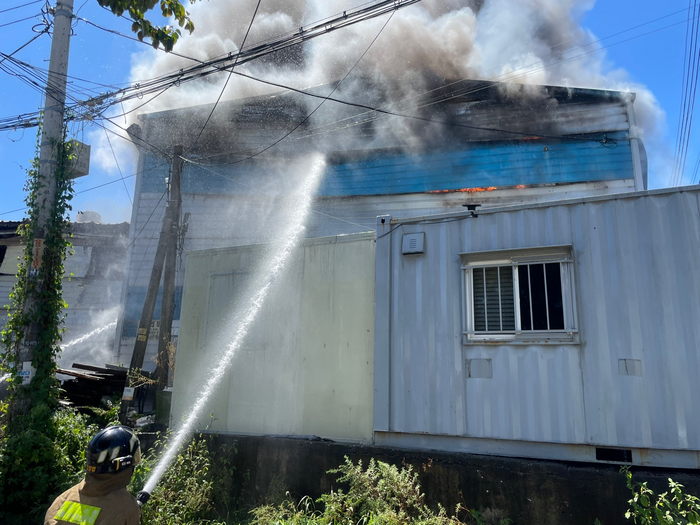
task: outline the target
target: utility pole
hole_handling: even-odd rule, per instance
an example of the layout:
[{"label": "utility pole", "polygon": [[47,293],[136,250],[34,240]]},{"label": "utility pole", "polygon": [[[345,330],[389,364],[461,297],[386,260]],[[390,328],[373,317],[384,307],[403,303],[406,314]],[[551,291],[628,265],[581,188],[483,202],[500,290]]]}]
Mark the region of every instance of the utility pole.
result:
[{"label": "utility pole", "polygon": [[[176,243],[177,232],[179,221],[180,182],[181,178],[180,173],[182,163],[181,156],[183,152],[183,146],[175,146],[172,164],[170,187],[170,195],[167,202],[146,297],[137,332],[136,340],[129,367],[130,371],[140,370],[143,366],[151,323],[160,285],[166,255],[171,238]],[[125,392],[121,403],[120,420],[125,423],[130,400]],[[177,205],[174,201],[173,195],[174,182],[177,182]],[[165,290],[162,305],[165,309]],[[168,327],[168,336],[171,331]],[[170,316],[172,324],[172,312]],[[161,320],[161,329],[163,324]]]},{"label": "utility pole", "polygon": [[158,390],[161,390],[167,386],[170,364],[169,345],[171,341],[172,324],[174,312],[175,286],[177,255],[177,248],[179,233],[179,220],[182,202],[181,193],[181,178],[183,146],[175,146],[171,179],[170,184],[170,197],[169,204],[172,208],[174,219],[171,224],[166,252],[163,282],[162,304],[155,375]]},{"label": "utility pole", "polygon": [[[38,189],[37,202],[38,206],[36,227],[33,233],[34,242],[32,267],[28,269],[28,278],[36,280],[43,250],[43,242],[49,228],[57,189],[55,174],[58,158],[59,148],[63,146],[63,135],[66,91],[71,25],[73,14],[73,0],[58,0],[54,9],[54,25],[44,108],[43,125],[40,146],[39,173],[43,185]],[[33,349],[39,334],[40,327],[35,323],[29,327],[23,348],[19,349],[19,360],[23,365],[23,372],[27,372],[24,366],[29,366],[34,356]],[[29,296],[25,304],[24,311],[30,311],[36,303],[36,298]]]}]

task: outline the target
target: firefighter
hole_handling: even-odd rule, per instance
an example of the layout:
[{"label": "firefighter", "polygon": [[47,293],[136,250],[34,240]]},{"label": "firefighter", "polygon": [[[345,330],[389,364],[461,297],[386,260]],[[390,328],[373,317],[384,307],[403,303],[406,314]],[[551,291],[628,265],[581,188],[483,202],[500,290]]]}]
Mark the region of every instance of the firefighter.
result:
[{"label": "firefighter", "polygon": [[140,508],[136,500],[126,489],[131,479],[134,468],[140,461],[140,442],[130,428],[122,426],[113,426],[101,431],[93,437],[87,448],[86,475],[84,480],[59,496],[53,503],[45,516],[44,525],[84,524],[89,525],[138,525],[140,520]]}]

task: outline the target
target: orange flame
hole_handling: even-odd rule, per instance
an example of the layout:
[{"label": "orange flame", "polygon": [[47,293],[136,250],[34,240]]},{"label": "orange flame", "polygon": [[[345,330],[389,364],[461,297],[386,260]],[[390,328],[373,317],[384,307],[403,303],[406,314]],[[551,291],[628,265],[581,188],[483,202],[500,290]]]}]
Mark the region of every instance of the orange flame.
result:
[{"label": "orange flame", "polygon": [[459,189],[449,190],[438,190],[430,191],[427,193],[447,193],[454,192],[475,193],[482,192],[493,191],[497,189],[497,187],[490,186],[492,187],[470,188]]}]

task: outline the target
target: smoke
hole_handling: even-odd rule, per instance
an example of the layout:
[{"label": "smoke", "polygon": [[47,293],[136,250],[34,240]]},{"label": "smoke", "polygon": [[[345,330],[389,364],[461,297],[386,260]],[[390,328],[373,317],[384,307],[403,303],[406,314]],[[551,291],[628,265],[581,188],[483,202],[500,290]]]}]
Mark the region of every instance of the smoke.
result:
[{"label": "smoke", "polygon": [[[446,80],[483,79],[535,85],[545,84],[630,91],[636,93],[637,131],[655,157],[651,159],[652,166],[663,164],[662,138],[665,116],[653,94],[644,86],[630,81],[624,70],[610,68],[604,51],[589,53],[597,48],[596,37],[582,26],[582,16],[593,7],[593,0],[426,0],[396,12],[382,33],[335,95],[366,104],[410,99],[435,87]],[[336,82],[348,72],[377,35],[386,21],[386,16],[357,24],[310,41],[302,48],[295,48],[237,67],[239,71],[295,87],[315,86]],[[238,50],[255,8],[256,0],[220,0],[215,3],[199,2],[190,7],[197,29],[179,41],[176,51],[202,61]],[[349,6],[345,0],[268,0],[261,4],[245,46],[295,30],[301,26],[341,13]],[[214,102],[220,94],[229,74],[220,73],[169,90],[141,109],[148,112]],[[191,60],[149,49],[132,56],[131,80],[136,81],[175,71],[193,64]],[[221,98],[227,100],[266,94],[278,89],[232,74]],[[409,135],[410,131],[394,118],[392,133]],[[319,101],[309,100],[309,107],[314,108]]]},{"label": "smoke", "polygon": [[[63,368],[70,368],[73,363],[78,363],[99,366],[112,362],[114,339],[116,331],[116,325],[120,306],[116,305],[102,310],[92,309],[87,312],[87,319],[83,326],[77,327],[72,331],[69,322],[61,344],[62,351],[59,360],[59,366]],[[118,296],[111,299],[116,303]]]}]

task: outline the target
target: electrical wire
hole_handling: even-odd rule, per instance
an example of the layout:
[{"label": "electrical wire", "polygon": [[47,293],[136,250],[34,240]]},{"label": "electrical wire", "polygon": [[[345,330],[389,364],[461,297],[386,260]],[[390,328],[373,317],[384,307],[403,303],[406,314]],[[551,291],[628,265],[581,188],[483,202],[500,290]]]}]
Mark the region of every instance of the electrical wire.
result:
[{"label": "electrical wire", "polygon": [[[525,71],[522,75],[528,75],[545,69],[549,67],[580,58],[606,49],[680,25],[689,19],[683,20],[612,44],[598,48],[588,52],[547,64],[544,60],[540,60],[535,63],[520,67],[505,74],[483,81],[475,87],[459,92],[455,92],[447,96],[442,96],[431,101],[417,106],[419,109],[454,98],[468,96],[492,87],[494,82],[504,82],[521,76],[518,72]],[[575,51],[628,32],[689,10],[683,9],[649,21],[570,50]],[[469,79],[459,79],[414,97],[404,99],[402,103],[414,100],[436,91],[441,91],[448,87],[467,81]],[[364,114],[359,114],[319,126],[316,129],[354,119]],[[359,122],[355,125],[364,124],[376,120],[376,117]],[[536,69],[528,69],[538,64],[543,64]],[[562,44],[557,44],[552,49]],[[693,14],[693,18],[698,16]],[[335,129],[343,129],[347,127]],[[367,112],[366,115],[372,112]]]},{"label": "electrical wire", "polygon": [[8,55],[3,54],[5,53],[0,53],[0,56],[2,56],[0,63],[1,64],[8,58],[10,58],[17,53],[23,49],[48,32],[49,28],[48,27],[41,32],[37,34],[31,39]]},{"label": "electrical wire", "polygon": [[[202,61],[176,53],[174,53],[175,55],[190,59],[198,63],[198,68],[205,68],[209,67],[213,70],[206,72],[206,71],[198,76],[191,78],[185,76],[192,73],[192,68],[187,69],[183,69],[178,72],[173,73],[147,81],[144,84],[140,83],[136,83],[129,88],[125,88],[122,92],[123,96],[120,98],[116,98],[120,91],[106,94],[96,102],[106,102],[102,105],[104,110],[111,105],[123,102],[135,96],[131,92],[135,90],[141,98],[145,94],[145,90],[149,90],[153,93],[155,83],[170,81],[170,84],[165,84],[169,86],[177,85],[181,82],[189,81],[198,78],[202,78],[208,74],[209,74],[226,70],[225,61],[237,60],[238,65],[241,63],[241,57],[232,53],[227,56],[221,57],[208,61]],[[12,120],[8,119],[0,119],[0,130],[7,129],[15,129],[19,127],[30,127],[36,123],[36,119],[31,120],[21,119],[16,119]],[[638,25],[610,36],[600,39],[600,41],[610,38],[613,36],[627,32],[639,27],[641,27],[662,19],[667,18],[685,10],[681,10]],[[326,32],[337,29],[350,23],[339,24],[338,21],[339,16],[328,18],[328,25]],[[679,24],[672,24],[634,37],[623,41],[611,45],[616,45],[660,31],[674,26]],[[388,12],[387,2],[381,2],[380,4],[376,4],[371,7],[375,9],[380,5],[384,10],[384,12]],[[288,34],[299,38],[307,33],[302,27],[299,32]],[[311,27],[309,31],[313,30],[317,33],[320,31],[322,22],[320,22]],[[270,39],[279,46],[283,39],[281,36],[276,39]],[[396,9],[410,4],[408,2],[404,2],[391,8]],[[356,8],[352,15],[356,17],[361,14],[360,8]],[[591,52],[600,51],[612,46],[606,46]],[[546,64],[542,69],[555,65],[557,63]],[[253,50],[264,45],[264,43],[250,48]],[[583,54],[575,57],[571,57],[569,60],[586,56]],[[244,60],[252,60],[255,56],[251,57],[249,56]],[[343,14],[343,18],[348,17],[347,12]],[[249,55],[253,54],[252,51],[246,50]],[[377,16],[380,16],[375,13],[370,18]],[[287,41],[286,46],[296,44],[291,44]],[[593,42],[585,45],[587,46],[593,44]],[[280,49],[286,47],[284,46],[278,48]],[[224,63],[224,65],[219,65],[220,63]],[[412,0],[410,3],[415,3]],[[237,71],[236,74],[240,74]],[[138,90],[144,90],[143,92]],[[97,26],[96,24],[91,24]],[[115,31],[109,30],[111,32]],[[306,41],[302,39],[301,41]]]},{"label": "electrical wire", "polygon": [[[78,191],[73,194],[77,195],[89,192],[121,181],[121,179],[117,179],[111,181]],[[27,207],[20,208],[0,213],[0,216],[14,213],[28,209]],[[144,171],[144,172],[152,171],[170,163],[168,162],[164,162],[156,165]],[[131,174],[123,177],[123,179],[127,179],[137,176],[136,172]]]},{"label": "electrical wire", "polygon": [[134,244],[146,227],[150,221],[155,211],[158,207],[167,193],[167,189],[163,193],[160,198],[156,204],[153,208],[146,221],[140,231],[135,235],[133,240],[128,244],[127,249]]},{"label": "electrical wire", "polygon": [[[519,132],[497,128],[489,128],[442,121],[413,115],[409,115],[363,104],[354,103],[334,98],[327,98],[334,102],[366,109],[368,114],[373,113],[409,118],[450,126],[465,127],[476,130],[513,134],[523,136],[535,136],[556,139],[566,138],[575,140],[600,142],[603,146],[616,145],[615,141],[609,138],[578,137],[574,135],[560,136],[539,133],[535,131]],[[529,70],[526,74],[530,74],[555,65],[581,58],[590,54],[673,27],[686,21],[683,20],[615,43],[564,59],[554,63],[544,64],[544,61],[537,61],[544,66],[533,70]],[[428,103],[418,106],[417,109],[421,109],[430,105],[459,96],[466,96],[492,87],[496,80],[482,81],[479,86],[454,94],[444,95],[438,99],[434,99]],[[273,86],[317,98],[326,98],[321,95],[275,82],[265,80],[239,72],[234,72],[234,74]],[[688,10],[684,9],[663,16],[579,47],[573,50],[581,49],[612,37],[675,15]],[[508,79],[515,77],[515,73],[522,69],[528,69],[532,64],[510,72]],[[222,153],[200,158],[202,160],[227,155],[227,153]],[[359,115],[353,115],[334,123],[356,119]],[[466,81],[462,79],[446,85],[449,86]],[[442,90],[447,86],[442,86],[427,93]],[[359,125],[376,119],[370,119],[353,125]]]},{"label": "electrical wire", "polygon": [[698,75],[700,71],[700,43],[698,37],[700,26],[698,19],[698,0],[689,0],[689,9],[692,9],[694,16],[688,22],[686,26],[685,48],[682,87],[682,93],[673,168],[670,185],[675,186],[682,184],[692,129],[693,116],[698,84]]},{"label": "electrical wire", "polygon": [[125,182],[124,177],[115,153],[110,139],[105,128],[104,132],[117,167],[125,190],[129,199],[131,205],[133,206],[133,202]]},{"label": "electrical wire", "polygon": [[13,7],[1,10],[0,9],[0,14],[14,10],[31,5],[39,3],[45,2],[45,0],[35,0],[30,2]]},{"label": "electrical wire", "polygon": [[[307,115],[289,131],[279,139],[268,146],[252,155],[243,158],[229,164],[235,164],[252,159],[269,150],[287,138],[314,115],[332,95],[352,72],[369,51],[389,23],[395,13],[395,11],[390,14],[390,15],[377,34],[362,54],[350,69],[338,83],[334,86],[332,90],[327,96],[323,97],[321,102],[316,107],[316,108]],[[232,69],[230,73],[234,73]]]},{"label": "electrical wire", "polygon": [[[230,69],[229,74],[212,109],[191,146],[187,149],[193,149],[198,142],[200,138],[216,109],[221,99],[230,80],[238,60],[236,59]],[[258,0],[250,22],[241,44],[239,51],[243,49],[245,45],[251,29],[259,9],[262,0]]]},{"label": "electrical wire", "polygon": [[13,21],[14,22],[5,23],[0,25],[0,28],[8,26],[15,24],[32,19],[36,18],[37,15],[33,15],[28,17]]}]

